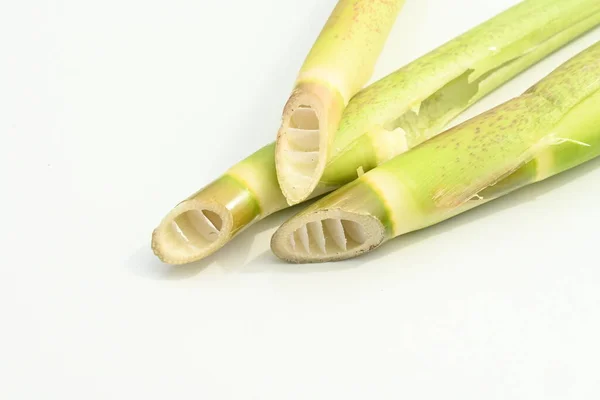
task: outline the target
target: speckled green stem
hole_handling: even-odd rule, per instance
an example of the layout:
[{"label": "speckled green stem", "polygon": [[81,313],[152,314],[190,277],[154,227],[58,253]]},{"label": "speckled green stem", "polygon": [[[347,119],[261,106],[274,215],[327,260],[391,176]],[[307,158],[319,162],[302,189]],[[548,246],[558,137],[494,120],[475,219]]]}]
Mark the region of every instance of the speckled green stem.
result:
[{"label": "speckled green stem", "polygon": [[[600,155],[600,42],[567,62],[522,95],[472,119],[375,168],[350,184],[322,199],[284,224],[273,237],[273,249],[278,256],[294,262],[334,260],[352,257],[367,251],[396,236],[432,225],[524,186],[545,179]],[[298,246],[293,249],[288,238],[305,225],[333,217],[347,219],[361,224],[365,241],[345,251],[331,247],[323,255],[312,242],[308,251]]]},{"label": "speckled green stem", "polygon": [[320,181],[329,185],[342,185],[356,178],[358,168],[365,172],[438,134],[452,119],[488,93],[549,54],[600,23],[600,0],[526,0],[436,49],[375,83],[356,95],[346,109],[333,146],[334,152]]}]

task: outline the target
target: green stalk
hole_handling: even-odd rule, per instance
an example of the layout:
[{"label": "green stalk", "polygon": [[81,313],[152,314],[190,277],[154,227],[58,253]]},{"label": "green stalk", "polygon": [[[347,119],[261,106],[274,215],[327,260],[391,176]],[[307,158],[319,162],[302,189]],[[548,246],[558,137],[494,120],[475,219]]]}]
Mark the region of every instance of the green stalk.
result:
[{"label": "green stalk", "polygon": [[443,45],[375,83],[355,96],[346,109],[333,146],[334,150],[320,181],[331,186],[342,185],[355,179],[359,168],[365,172],[440,133],[449,122],[464,110],[502,84],[549,54],[600,23],[600,0],[526,0]]},{"label": "green stalk", "polygon": [[282,191],[290,204],[296,204],[306,199],[315,189],[324,170],[343,111],[351,97],[355,95],[371,77],[375,63],[381,52],[404,0],[339,0],[335,8],[307,57],[299,73],[293,92],[284,108],[282,122],[277,137],[275,152],[277,176]]},{"label": "green stalk", "polygon": [[583,163],[600,155],[600,42],[561,66],[522,95],[468,121],[379,166],[351,183],[322,199],[281,226],[272,238],[272,249],[279,258],[294,262],[317,262],[350,258],[369,251],[394,237],[435,224],[529,184],[542,180]]},{"label": "green stalk", "polygon": [[[418,144],[441,131],[445,125],[476,101],[533,64],[578,36],[600,23],[600,3],[596,0],[526,0],[361,91],[351,99],[343,114],[333,148],[335,156],[329,161],[323,177],[310,197],[331,191],[357,178],[357,169],[367,171]],[[225,174],[175,207],[162,221],[153,233],[152,246],[156,255],[167,263],[182,264],[199,260],[213,253],[252,223],[289,206],[279,187],[275,165],[274,143],[261,149],[236,165]]]}]

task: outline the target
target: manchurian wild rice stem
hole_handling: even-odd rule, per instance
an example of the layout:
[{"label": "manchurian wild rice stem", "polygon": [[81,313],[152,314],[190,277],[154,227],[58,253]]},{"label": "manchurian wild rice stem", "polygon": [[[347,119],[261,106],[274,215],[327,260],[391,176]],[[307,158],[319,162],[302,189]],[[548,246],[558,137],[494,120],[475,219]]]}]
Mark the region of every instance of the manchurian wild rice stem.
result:
[{"label": "manchurian wild rice stem", "polygon": [[369,251],[391,238],[432,225],[524,186],[545,179],[600,155],[600,42],[560,67],[522,95],[468,121],[383,164],[319,201],[284,224],[272,238],[272,249],[279,257],[292,262],[317,262],[350,258]]},{"label": "manchurian wild rice stem", "polygon": [[375,83],[357,94],[346,108],[332,147],[332,153],[320,181],[330,186],[344,184],[356,178],[357,169],[368,170],[440,133],[447,124],[461,112],[478,100],[525,69],[576,37],[600,23],[600,0],[526,0],[443,45]]},{"label": "manchurian wild rice stem", "polygon": [[[596,0],[526,0],[364,89],[351,99],[343,114],[328,165],[312,197],[335,189],[357,177],[357,170],[367,171],[435,135],[454,118],[476,101],[553,51],[600,23],[600,2]],[[167,263],[182,264],[202,259],[220,248],[244,228],[276,211],[286,208],[288,204],[278,185],[274,157],[274,143],[259,150],[233,167],[222,176],[175,207],[153,232],[152,247],[157,256]]]},{"label": "manchurian wild rice stem", "polygon": [[314,190],[325,167],[333,140],[344,109],[351,97],[361,89],[371,76],[376,61],[382,49],[404,0],[340,0],[307,57],[300,71],[293,91],[283,111],[282,124],[277,136],[275,152],[277,176],[282,191],[290,204],[296,204],[306,199]]}]

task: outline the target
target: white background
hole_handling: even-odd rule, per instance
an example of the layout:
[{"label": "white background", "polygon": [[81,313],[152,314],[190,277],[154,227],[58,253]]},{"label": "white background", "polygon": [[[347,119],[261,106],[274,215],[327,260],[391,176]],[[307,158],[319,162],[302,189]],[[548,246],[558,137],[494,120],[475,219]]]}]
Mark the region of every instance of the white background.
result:
[{"label": "white background", "polygon": [[[169,267],[158,262],[149,251],[150,232],[170,208],[252,151],[274,139],[282,109],[300,65],[334,5],[334,0],[143,1],[139,0],[3,1],[0,7],[0,218],[0,399],[591,399],[600,397],[600,361],[599,160],[523,190],[437,226],[395,240],[367,256],[340,263],[303,266],[281,264],[269,251],[268,242],[277,225],[293,213],[281,213],[254,226],[215,256],[188,267]],[[407,0],[373,78],[379,78],[513,4],[516,0]],[[555,54],[485,99],[467,113],[469,117],[515,96],[570,57],[600,39],[599,29]]]}]

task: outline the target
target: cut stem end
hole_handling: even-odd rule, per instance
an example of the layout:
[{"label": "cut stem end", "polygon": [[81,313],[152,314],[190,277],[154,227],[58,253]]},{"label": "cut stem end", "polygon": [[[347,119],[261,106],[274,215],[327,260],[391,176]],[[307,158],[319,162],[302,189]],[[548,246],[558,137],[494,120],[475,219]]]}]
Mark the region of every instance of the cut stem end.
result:
[{"label": "cut stem end", "polygon": [[329,209],[317,211],[296,217],[280,227],[273,237],[271,243],[271,248],[276,256],[288,262],[297,263],[336,261],[354,257],[378,247],[385,238],[385,229],[376,217],[344,211],[339,209]]},{"label": "cut stem end", "polygon": [[333,132],[331,126],[337,126],[343,106],[343,101],[327,87],[314,84],[304,84],[295,89],[284,110],[282,124],[277,136],[275,156],[277,175],[280,187],[289,204],[294,205],[306,200],[315,189],[324,171],[326,164]]},{"label": "cut stem end", "polygon": [[222,205],[214,203],[206,203],[195,200],[186,200],[178,205],[168,214],[154,231],[152,237],[152,248],[154,252],[163,262],[176,265],[189,263],[203,258],[211,254],[223,246],[230,238],[233,224],[230,211]]}]

